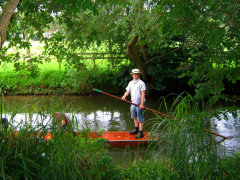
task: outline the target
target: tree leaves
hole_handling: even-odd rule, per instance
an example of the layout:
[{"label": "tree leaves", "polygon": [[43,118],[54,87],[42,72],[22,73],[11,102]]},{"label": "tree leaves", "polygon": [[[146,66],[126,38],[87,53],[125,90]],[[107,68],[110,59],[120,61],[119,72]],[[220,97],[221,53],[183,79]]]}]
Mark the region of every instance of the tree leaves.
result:
[{"label": "tree leaves", "polygon": [[[144,60],[144,55],[150,54],[151,63],[145,65],[149,70],[148,74],[159,73],[161,69],[169,71],[162,75],[162,79],[170,74],[177,76],[190,78],[189,83],[195,86],[198,97],[220,97],[225,88],[222,80],[226,79],[232,83],[238,83],[239,77],[238,72],[240,52],[239,45],[240,39],[240,35],[239,31],[240,27],[239,19],[240,13],[238,1],[226,0],[216,0],[208,1],[197,0],[191,1],[169,0],[154,1],[142,0],[121,0],[123,1],[105,0],[96,1],[88,0],[58,0],[54,1],[42,0],[25,0],[20,2],[16,15],[12,18],[11,25],[8,32],[10,42],[10,46],[17,46],[20,48],[28,48],[29,44],[23,42],[19,35],[26,28],[31,38],[37,37],[46,42],[46,53],[56,56],[61,61],[62,58],[68,58],[70,63],[75,64],[77,68],[82,58],[76,55],[78,48],[88,48],[91,46],[106,44],[111,40],[112,51],[124,53],[127,45],[134,35],[139,37],[136,46],[137,55]],[[177,69],[179,65],[185,63],[189,65],[183,72],[174,74],[173,69]],[[53,33],[50,39],[44,38],[43,33],[50,30]],[[167,84],[162,84],[159,80],[156,84],[157,90]],[[2,8],[5,4],[0,4]],[[144,51],[142,47],[147,47]]]}]

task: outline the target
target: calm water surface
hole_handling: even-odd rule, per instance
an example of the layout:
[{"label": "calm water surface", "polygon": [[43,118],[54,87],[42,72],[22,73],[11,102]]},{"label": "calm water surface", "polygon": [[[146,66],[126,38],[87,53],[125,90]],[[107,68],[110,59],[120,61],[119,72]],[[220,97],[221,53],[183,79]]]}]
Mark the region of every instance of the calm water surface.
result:
[{"label": "calm water surface", "polygon": [[[107,96],[101,95],[96,95],[92,96],[63,96],[59,97],[45,96],[4,96],[4,116],[11,120],[12,125],[20,127],[22,123],[26,123],[34,127],[38,124],[41,123],[45,125],[51,124],[51,112],[62,112],[75,121],[78,125],[79,130],[87,127],[91,129],[91,131],[97,131],[101,130],[110,131],[131,131],[134,127],[133,121],[130,117],[130,105],[126,103]],[[151,130],[151,121],[156,120],[155,115],[151,112],[145,112],[145,121],[146,123],[144,129],[147,131]],[[151,98],[146,101],[146,106],[157,109],[159,104],[157,99]],[[42,113],[46,116],[41,116]]]},{"label": "calm water surface", "polygon": [[[129,131],[133,129],[134,125],[133,121],[130,117],[130,110],[129,112],[130,105],[126,103],[104,95],[95,95],[93,96],[16,96],[5,96],[3,101],[4,103],[3,111],[4,109],[3,117],[6,117],[11,120],[11,125],[20,128],[23,124],[27,124],[36,128],[39,125],[45,125],[50,127],[51,121],[51,112],[61,112],[65,113],[77,123],[77,130],[80,130],[84,128],[89,128],[93,131],[105,130],[106,131]],[[231,137],[230,140],[221,141],[222,139],[216,136],[216,139],[226,151],[227,154],[231,154],[234,152],[240,152],[240,110],[238,113],[238,117],[234,117],[229,112],[228,116],[230,120],[226,121],[222,116],[222,120],[212,119],[212,131],[216,132],[225,136]],[[150,131],[153,123],[153,122],[158,120],[152,112],[147,111],[145,114],[145,118],[144,131]],[[130,154],[124,152],[127,159],[135,156],[142,157],[146,149],[133,148],[129,152]],[[158,110],[160,103],[159,99],[155,98],[147,98],[145,106],[151,108]],[[111,150],[111,154],[117,159],[120,160],[122,156],[123,150],[119,149]],[[164,108],[159,111],[164,113]]]}]

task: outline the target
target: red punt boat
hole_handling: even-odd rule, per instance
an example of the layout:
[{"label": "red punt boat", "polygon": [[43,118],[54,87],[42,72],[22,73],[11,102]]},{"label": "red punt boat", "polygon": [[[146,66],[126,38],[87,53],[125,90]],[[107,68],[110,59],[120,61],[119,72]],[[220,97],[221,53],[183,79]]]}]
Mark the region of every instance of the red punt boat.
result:
[{"label": "red punt boat", "polygon": [[150,136],[150,133],[146,132],[143,133],[144,135],[145,136],[139,139],[136,139],[135,136],[137,135],[132,135],[128,133],[130,132],[105,132],[101,134],[102,133],[96,132],[89,132],[89,136],[88,137],[93,139],[102,138],[108,141],[106,142],[112,147],[117,147],[134,146],[141,145],[150,143],[151,142],[156,141],[157,139],[156,137],[154,138]]},{"label": "red punt boat", "polygon": [[[79,132],[73,132],[74,137],[79,136],[86,137],[92,139],[96,139],[101,138],[105,139],[108,144],[112,147],[116,147],[135,146],[147,144],[151,142],[153,142],[157,140],[157,138],[156,136],[154,137],[150,135],[152,133],[147,132],[143,132],[144,136],[143,138],[137,139],[135,138],[136,134],[134,135],[130,135],[129,132],[106,132],[102,133],[96,132],[89,132],[86,134]],[[40,135],[42,134],[42,132],[38,132],[38,135],[42,138],[43,138],[47,141],[52,139],[53,137],[53,135],[49,132],[44,136]],[[15,135],[19,134],[17,133],[19,132],[15,132]]]}]

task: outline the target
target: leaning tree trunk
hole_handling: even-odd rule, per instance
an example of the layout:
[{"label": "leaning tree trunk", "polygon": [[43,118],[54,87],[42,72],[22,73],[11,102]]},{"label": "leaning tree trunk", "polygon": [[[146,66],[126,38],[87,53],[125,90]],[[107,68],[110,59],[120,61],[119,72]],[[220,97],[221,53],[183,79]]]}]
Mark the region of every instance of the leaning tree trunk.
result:
[{"label": "leaning tree trunk", "polygon": [[8,1],[5,6],[3,10],[1,15],[0,16],[0,49],[1,49],[3,45],[7,38],[7,29],[12,16],[20,0],[8,0]]},{"label": "leaning tree trunk", "polygon": [[127,47],[126,55],[135,63],[141,72],[142,74],[142,79],[146,82],[148,81],[147,76],[146,67],[144,59],[139,56],[139,51],[137,51],[137,49],[136,44],[138,40],[138,36],[137,35],[133,37],[129,43]]}]

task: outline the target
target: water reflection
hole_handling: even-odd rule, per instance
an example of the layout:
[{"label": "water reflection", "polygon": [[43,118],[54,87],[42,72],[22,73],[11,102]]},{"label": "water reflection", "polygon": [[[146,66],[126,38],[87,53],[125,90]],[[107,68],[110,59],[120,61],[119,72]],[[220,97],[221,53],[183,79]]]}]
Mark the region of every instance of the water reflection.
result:
[{"label": "water reflection", "polygon": [[[35,128],[38,126],[43,125],[49,128],[51,124],[52,119],[51,114],[54,112],[61,112],[65,113],[68,117],[74,121],[77,126],[75,130],[80,130],[84,128],[89,128],[93,131],[98,131],[103,129],[106,131],[130,131],[134,126],[133,120],[130,117],[130,113],[129,109],[130,105],[110,97],[104,96],[98,95],[100,96],[63,96],[59,97],[43,96],[8,96],[4,97],[4,116],[11,120],[11,124],[15,127],[19,128],[25,124],[29,125]],[[152,99],[148,101],[148,106],[156,108],[157,104],[158,104],[156,99]],[[149,112],[145,112],[145,117],[146,121],[155,117],[153,113]],[[151,130],[151,125],[145,124],[147,125],[143,128],[147,131]]]},{"label": "water reflection", "polygon": [[222,148],[226,154],[226,155],[230,155],[235,152],[240,152],[240,111],[237,111],[237,116],[235,117],[231,114],[233,113],[227,113],[228,120],[225,120],[224,115],[220,115],[220,119],[219,121],[216,117],[211,120],[212,124],[212,130],[227,137],[229,137],[232,139],[227,139],[224,141],[220,141],[223,139],[219,137],[217,137],[215,138],[219,141]]},{"label": "water reflection", "polygon": [[[87,128],[91,129],[91,131],[96,131],[100,130],[111,131],[115,130],[122,131],[126,131],[125,126],[126,128],[126,122],[121,119],[120,120],[121,114],[118,112],[98,111],[97,112],[88,114],[89,113],[65,113],[67,117],[69,117],[72,121],[76,125],[74,130],[76,131],[80,131]],[[52,120],[53,119],[51,114],[40,114],[34,113],[36,114],[21,113],[15,114],[5,113],[3,116],[7,118],[9,121],[10,125],[14,127],[17,131],[18,130],[22,127],[27,125],[37,130],[38,130],[38,128],[43,126],[47,128],[51,128]]]}]

